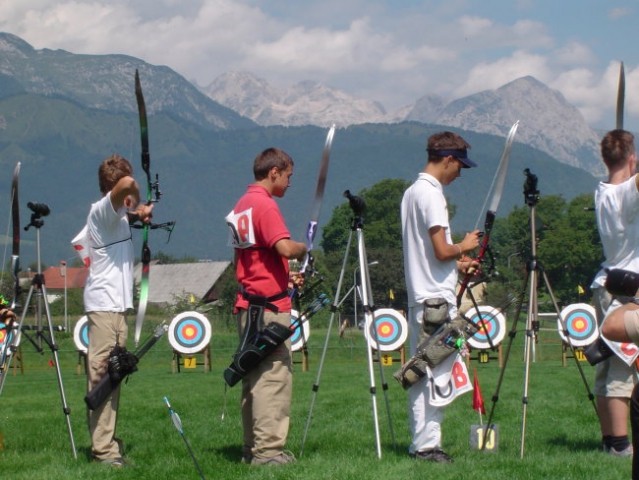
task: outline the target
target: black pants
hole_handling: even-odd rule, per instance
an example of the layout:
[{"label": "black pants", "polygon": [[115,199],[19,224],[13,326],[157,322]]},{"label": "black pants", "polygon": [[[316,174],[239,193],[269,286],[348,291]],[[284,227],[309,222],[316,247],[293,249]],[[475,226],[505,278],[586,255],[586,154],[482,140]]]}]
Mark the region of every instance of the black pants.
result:
[{"label": "black pants", "polygon": [[639,402],[639,382],[633,389],[630,401],[630,416],[632,439],[633,449],[632,472],[632,480],[639,480]]}]

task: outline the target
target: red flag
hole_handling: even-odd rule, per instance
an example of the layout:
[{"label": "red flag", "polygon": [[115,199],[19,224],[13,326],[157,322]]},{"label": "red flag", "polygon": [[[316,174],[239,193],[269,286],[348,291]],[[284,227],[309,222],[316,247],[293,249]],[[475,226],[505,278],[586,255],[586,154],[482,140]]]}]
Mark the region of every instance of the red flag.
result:
[{"label": "red flag", "polygon": [[484,403],[477,375],[476,368],[473,373],[473,398],[472,409],[482,414],[486,414]]}]

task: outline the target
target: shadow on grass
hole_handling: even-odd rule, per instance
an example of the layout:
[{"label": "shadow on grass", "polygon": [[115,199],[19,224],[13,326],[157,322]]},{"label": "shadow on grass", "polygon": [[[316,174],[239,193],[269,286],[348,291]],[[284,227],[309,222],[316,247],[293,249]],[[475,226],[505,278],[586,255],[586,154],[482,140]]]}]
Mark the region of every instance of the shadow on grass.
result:
[{"label": "shadow on grass", "polygon": [[579,439],[569,438],[564,435],[560,436],[556,436],[550,439],[548,443],[556,447],[562,448],[569,452],[582,451],[601,451],[601,442],[597,439]]},{"label": "shadow on grass", "polygon": [[210,452],[214,452],[221,456],[227,460],[232,463],[240,463],[242,456],[242,446],[238,444],[239,445],[227,445],[220,447],[215,448],[215,447],[207,449]]}]

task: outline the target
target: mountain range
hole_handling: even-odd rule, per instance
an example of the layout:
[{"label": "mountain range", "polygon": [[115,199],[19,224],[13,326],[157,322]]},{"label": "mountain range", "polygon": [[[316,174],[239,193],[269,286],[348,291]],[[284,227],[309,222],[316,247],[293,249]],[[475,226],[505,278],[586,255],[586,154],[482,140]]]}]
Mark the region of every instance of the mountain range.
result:
[{"label": "mountain range", "polygon": [[[217,82],[217,88],[200,89],[171,69],[124,55],[78,55],[60,50],[37,50],[14,35],[0,33],[0,173],[0,198],[7,198],[7,216],[11,174],[17,161],[21,161],[20,193],[22,225],[28,224],[27,202],[44,202],[52,209],[42,228],[42,259],[49,264],[75,258],[69,240],[83,227],[90,203],[98,199],[97,168],[101,160],[115,151],[132,160],[140,184],[145,184],[139,164],[140,138],[133,79],[135,70],[139,70],[148,113],[152,175],[158,174],[164,196],[154,209],[154,221],[178,220],[169,244],[165,233],[152,230],[150,243],[152,254],[161,251],[171,255],[217,260],[231,258],[224,218],[252,178],[252,158],[266,146],[281,146],[294,157],[296,169],[292,186],[280,203],[294,238],[301,238],[306,227],[328,118],[337,124],[319,230],[335,206],[344,202],[343,191],[358,192],[386,178],[413,179],[425,162],[425,139],[437,130],[454,127],[473,145],[472,156],[481,167],[463,172],[464,180],[451,185],[447,194],[458,210],[452,222],[454,231],[474,228],[500,157],[506,131],[516,118],[522,121],[512,152],[510,168],[499,214],[505,214],[522,203],[523,168],[529,168],[538,175],[541,194],[562,194],[567,200],[581,193],[593,191],[597,181],[595,168],[584,153],[589,130],[575,128],[584,120],[562,97],[531,77],[520,79],[500,89],[446,104],[424,97],[394,120],[375,102],[351,100],[345,93],[314,83],[304,82],[283,94],[254,79],[236,77],[234,82]],[[556,134],[556,151],[572,153],[579,162],[553,155],[525,140],[531,128],[523,120],[544,113],[544,123],[562,132],[561,120],[575,121],[564,128],[576,130],[568,139]],[[34,228],[22,233],[24,263],[35,258]],[[289,121],[263,126],[285,111]],[[363,122],[369,110],[385,116]],[[254,108],[251,114],[243,106],[252,94]],[[331,112],[321,121],[311,112]],[[536,133],[539,141],[554,132]]]},{"label": "mountain range", "polygon": [[209,97],[264,126],[281,125],[293,126],[314,125],[326,127],[333,123],[342,126],[370,123],[396,123],[407,121],[435,124],[495,135],[506,135],[515,120],[521,120],[517,140],[534,147],[566,164],[586,169],[595,175],[603,175],[605,171],[599,155],[600,134],[588,126],[578,109],[568,103],[562,95],[531,76],[522,77],[495,90],[481,92],[449,102],[436,95],[425,95],[412,104],[389,114],[379,102],[355,98],[341,91],[310,81],[298,83],[287,89],[276,89],[265,80],[247,72],[231,72],[220,76],[202,90]]}]

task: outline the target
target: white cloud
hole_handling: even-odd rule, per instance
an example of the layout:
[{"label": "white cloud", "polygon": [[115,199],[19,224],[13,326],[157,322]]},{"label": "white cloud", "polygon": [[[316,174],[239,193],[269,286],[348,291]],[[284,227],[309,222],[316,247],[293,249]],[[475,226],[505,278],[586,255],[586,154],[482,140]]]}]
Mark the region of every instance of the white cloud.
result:
[{"label": "white cloud", "polygon": [[[277,86],[289,86],[301,80],[314,79],[356,95],[382,101],[389,110],[412,102],[426,94],[437,94],[450,98],[495,88],[522,76],[531,75],[561,91],[568,100],[578,106],[589,120],[597,121],[607,115],[612,79],[616,76],[613,65],[604,72],[593,50],[592,32],[566,34],[560,21],[553,31],[553,24],[543,16],[535,15],[541,9],[531,0],[519,0],[510,6],[500,6],[499,16],[489,4],[480,9],[473,1],[457,0],[435,5],[429,1],[353,0],[344,4],[343,0],[306,1],[303,5],[285,0],[43,0],[1,0],[0,5],[0,30],[16,34],[37,48],[60,48],[76,53],[98,54],[119,53],[134,56],[153,64],[169,66],[190,80],[205,85],[227,71],[248,70]],[[633,13],[629,8],[609,8],[607,12],[613,26]],[[628,110],[639,113],[639,100],[628,95]],[[628,88],[639,80],[639,69],[627,73]]]},{"label": "white cloud", "polygon": [[511,81],[521,77],[530,75],[545,83],[551,75],[546,60],[543,56],[523,51],[516,51],[511,56],[502,58],[492,62],[486,62],[478,63],[469,70],[467,78],[464,83],[455,89],[454,93],[454,97],[458,97],[471,94],[482,90],[491,89],[495,89]]}]

